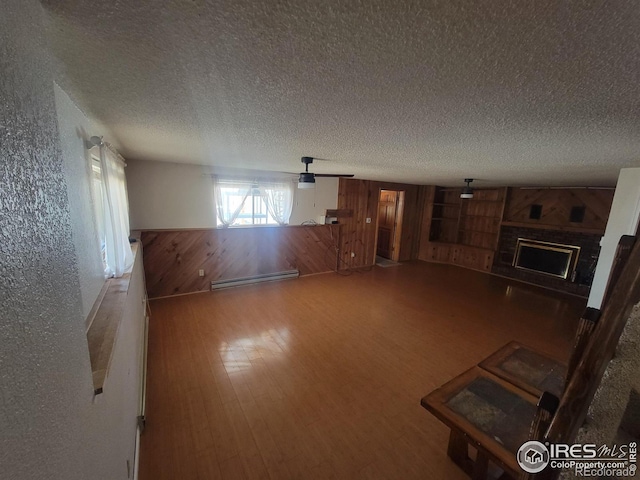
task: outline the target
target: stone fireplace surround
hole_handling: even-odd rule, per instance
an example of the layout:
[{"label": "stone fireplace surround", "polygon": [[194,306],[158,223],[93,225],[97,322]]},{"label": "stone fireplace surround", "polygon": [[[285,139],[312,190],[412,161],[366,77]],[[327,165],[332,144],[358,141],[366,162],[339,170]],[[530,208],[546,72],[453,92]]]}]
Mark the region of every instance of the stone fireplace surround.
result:
[{"label": "stone fireplace surround", "polygon": [[[498,249],[494,258],[492,273],[553,289],[586,297],[588,296],[593,276],[593,271],[600,249],[601,235],[559,230],[503,226],[501,228]],[[569,245],[579,246],[581,249],[576,268],[577,276],[574,283],[570,278],[566,280],[535,272],[519,269],[512,266],[518,238],[525,238],[533,240]]]}]

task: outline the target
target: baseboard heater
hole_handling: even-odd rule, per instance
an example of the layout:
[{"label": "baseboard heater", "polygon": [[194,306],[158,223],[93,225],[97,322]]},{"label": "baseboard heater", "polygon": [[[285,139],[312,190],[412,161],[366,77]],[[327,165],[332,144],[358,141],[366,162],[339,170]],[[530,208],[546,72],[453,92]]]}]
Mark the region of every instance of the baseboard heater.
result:
[{"label": "baseboard heater", "polygon": [[289,270],[289,271],[261,274],[248,277],[220,280],[211,282],[211,290],[214,290],[264,282],[295,278],[299,277],[299,270]]}]

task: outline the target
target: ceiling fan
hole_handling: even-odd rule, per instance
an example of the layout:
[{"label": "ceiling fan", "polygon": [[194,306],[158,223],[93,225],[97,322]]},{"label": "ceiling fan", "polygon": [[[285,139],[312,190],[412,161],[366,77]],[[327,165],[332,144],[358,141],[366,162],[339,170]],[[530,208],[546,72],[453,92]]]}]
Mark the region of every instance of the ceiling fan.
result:
[{"label": "ceiling fan", "polygon": [[313,163],[314,157],[305,156],[301,158],[301,162],[305,165],[305,172],[300,172],[299,177],[298,188],[303,189],[309,189],[315,187],[315,177],[342,177],[349,178],[355,176],[352,174],[315,174],[309,171],[309,164]]},{"label": "ceiling fan", "polygon": [[461,199],[472,199],[474,195],[473,194],[473,188],[469,185],[472,183],[474,179],[470,178],[465,178],[464,181],[466,185],[462,190],[460,196]]}]

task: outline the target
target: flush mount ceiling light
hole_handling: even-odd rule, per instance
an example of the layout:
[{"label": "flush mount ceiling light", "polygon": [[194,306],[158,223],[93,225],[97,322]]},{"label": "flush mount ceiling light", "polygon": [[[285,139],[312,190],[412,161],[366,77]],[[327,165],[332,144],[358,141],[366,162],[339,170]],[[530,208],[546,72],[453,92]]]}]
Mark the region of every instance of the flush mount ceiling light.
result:
[{"label": "flush mount ceiling light", "polygon": [[462,190],[460,197],[460,198],[465,199],[469,199],[473,198],[473,190],[470,185],[473,180],[474,179],[468,178],[464,179],[466,185]]}]

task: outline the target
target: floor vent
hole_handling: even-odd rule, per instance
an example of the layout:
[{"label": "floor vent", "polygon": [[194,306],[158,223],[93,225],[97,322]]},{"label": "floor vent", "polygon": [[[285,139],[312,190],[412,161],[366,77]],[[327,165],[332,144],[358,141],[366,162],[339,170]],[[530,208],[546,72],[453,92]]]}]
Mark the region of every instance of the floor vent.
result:
[{"label": "floor vent", "polygon": [[220,280],[211,282],[211,290],[214,290],[232,287],[257,283],[287,279],[299,277],[299,270],[290,270],[287,271],[257,275],[233,279]]}]

